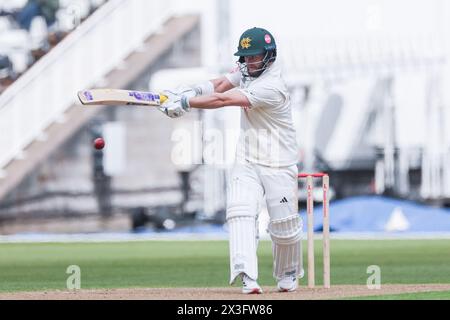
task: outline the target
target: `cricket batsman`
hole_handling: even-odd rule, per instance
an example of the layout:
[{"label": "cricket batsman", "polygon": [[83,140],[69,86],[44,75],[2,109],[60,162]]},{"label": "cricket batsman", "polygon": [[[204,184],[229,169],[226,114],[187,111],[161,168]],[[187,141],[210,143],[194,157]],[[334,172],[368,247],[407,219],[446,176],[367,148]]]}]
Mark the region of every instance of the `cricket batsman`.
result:
[{"label": "cricket batsman", "polygon": [[301,243],[302,220],[298,213],[297,190],[297,159],[298,151],[295,131],[292,119],[290,97],[287,87],[281,76],[281,70],[277,56],[277,49],[274,37],[265,29],[256,27],[246,30],[240,37],[237,51],[234,55],[238,57],[238,68],[223,76],[188,88],[163,92],[170,98],[160,108],[167,116],[174,118],[182,116],[193,108],[212,109],[230,106],[241,106],[241,131],[236,153],[236,160],[233,166],[227,190],[227,204],[226,217],[229,230],[230,284],[234,284],[238,277],[242,282],[242,292],[246,294],[261,294],[262,290],[258,283],[258,265],[257,256],[258,234],[258,216],[264,198],[270,218],[268,229],[273,245],[273,274],[280,292],[295,291],[298,285],[298,279],[304,276]]}]

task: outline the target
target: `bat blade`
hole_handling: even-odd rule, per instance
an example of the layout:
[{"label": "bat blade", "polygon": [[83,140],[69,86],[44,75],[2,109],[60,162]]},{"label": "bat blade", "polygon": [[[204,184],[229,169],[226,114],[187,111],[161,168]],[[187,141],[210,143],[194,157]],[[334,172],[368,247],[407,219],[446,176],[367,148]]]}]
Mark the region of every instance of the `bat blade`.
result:
[{"label": "bat blade", "polygon": [[125,105],[148,106],[159,106],[167,100],[166,96],[149,92],[131,90],[111,89],[90,89],[79,91],[77,95],[82,105]]}]

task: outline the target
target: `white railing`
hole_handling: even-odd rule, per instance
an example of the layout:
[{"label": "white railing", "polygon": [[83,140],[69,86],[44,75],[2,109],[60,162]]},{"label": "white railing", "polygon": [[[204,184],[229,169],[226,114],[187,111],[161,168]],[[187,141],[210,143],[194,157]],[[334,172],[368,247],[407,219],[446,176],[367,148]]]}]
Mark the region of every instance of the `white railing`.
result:
[{"label": "white railing", "polygon": [[41,59],[0,96],[0,171],[12,160],[21,155],[21,151],[34,140],[42,135],[43,131],[52,123],[61,119],[65,111],[77,100],[76,91],[93,86],[100,82],[103,76],[115,67],[119,66],[125,57],[140,46],[143,40],[154,32],[158,32],[162,25],[173,13],[171,1],[165,0],[111,0],[100,8],[56,47]]}]

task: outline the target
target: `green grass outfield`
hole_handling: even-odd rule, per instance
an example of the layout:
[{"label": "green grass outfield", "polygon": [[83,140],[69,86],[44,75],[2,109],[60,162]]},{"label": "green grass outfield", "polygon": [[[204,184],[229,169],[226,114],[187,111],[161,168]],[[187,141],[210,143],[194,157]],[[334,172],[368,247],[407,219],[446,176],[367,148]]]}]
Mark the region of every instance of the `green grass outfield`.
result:
[{"label": "green grass outfield", "polygon": [[426,292],[410,293],[398,294],[384,295],[363,297],[348,298],[344,300],[403,300],[450,300],[450,291],[433,291],[431,292]]},{"label": "green grass outfield", "polygon": [[[61,289],[65,289],[67,277],[66,270],[69,265],[78,265],[81,269],[81,285],[82,289],[99,288],[157,287],[228,287],[229,266],[227,241],[147,241],[141,242],[73,243],[4,243],[0,244],[0,292],[6,292]],[[331,269],[332,284],[356,284],[365,285],[368,277],[367,266],[378,265],[381,269],[381,284],[417,284],[450,283],[450,240],[331,240]],[[271,241],[261,241],[258,252],[260,271],[260,285],[275,286],[272,274]],[[316,241],[316,281],[320,286],[322,270],[321,241]],[[438,298],[445,294],[450,298],[448,293],[438,293]]]}]

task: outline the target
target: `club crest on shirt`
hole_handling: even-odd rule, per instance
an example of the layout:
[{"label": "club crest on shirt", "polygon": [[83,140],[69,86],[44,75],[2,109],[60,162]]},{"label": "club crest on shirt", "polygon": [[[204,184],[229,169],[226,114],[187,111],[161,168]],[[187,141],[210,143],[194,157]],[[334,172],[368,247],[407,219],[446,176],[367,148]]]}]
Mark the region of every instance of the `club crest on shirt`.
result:
[{"label": "club crest on shirt", "polygon": [[251,47],[250,41],[251,43],[252,39],[248,37],[244,38],[240,41],[240,44],[243,49],[247,49]]}]

